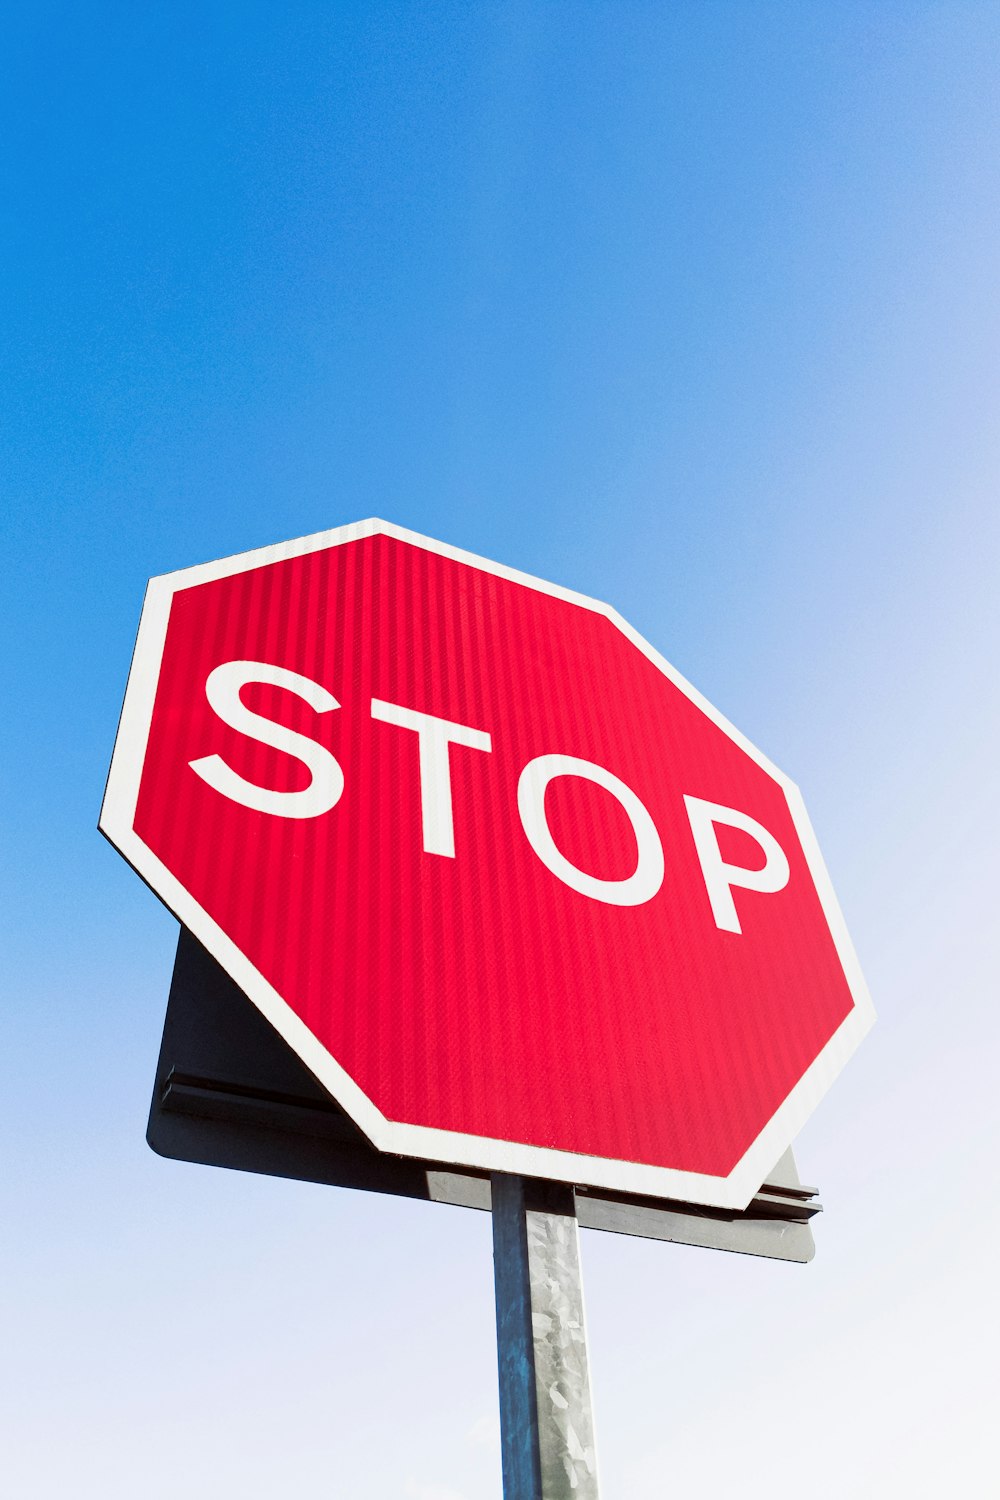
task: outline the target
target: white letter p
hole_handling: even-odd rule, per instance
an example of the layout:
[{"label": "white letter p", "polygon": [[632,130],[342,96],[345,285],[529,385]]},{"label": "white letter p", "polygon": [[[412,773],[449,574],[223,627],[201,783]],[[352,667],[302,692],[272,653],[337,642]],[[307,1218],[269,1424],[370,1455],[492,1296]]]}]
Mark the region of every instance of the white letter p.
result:
[{"label": "white letter p", "polygon": [[[764,893],[775,893],[786,887],[790,872],[787,857],[773,836],[761,825],[745,813],[694,797],[685,795],[684,799],[707,893],[716,925],[719,929],[739,934],[742,930],[732,893],[733,886]],[[744,831],[761,847],[765,856],[764,866],[757,871],[726,863],[722,858],[715,830],[716,823]]]}]

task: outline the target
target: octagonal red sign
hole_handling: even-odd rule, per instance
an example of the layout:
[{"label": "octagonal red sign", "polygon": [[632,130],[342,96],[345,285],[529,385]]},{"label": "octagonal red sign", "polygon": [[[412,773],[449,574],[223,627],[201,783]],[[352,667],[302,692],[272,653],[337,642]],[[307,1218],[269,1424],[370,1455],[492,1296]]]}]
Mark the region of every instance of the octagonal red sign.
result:
[{"label": "octagonal red sign", "polygon": [[798,791],[609,607],[377,520],[157,578],[149,585],[100,827],[235,980],[378,1148],[396,1153],[730,1207],[744,1207],[872,1021],[871,1006]]}]

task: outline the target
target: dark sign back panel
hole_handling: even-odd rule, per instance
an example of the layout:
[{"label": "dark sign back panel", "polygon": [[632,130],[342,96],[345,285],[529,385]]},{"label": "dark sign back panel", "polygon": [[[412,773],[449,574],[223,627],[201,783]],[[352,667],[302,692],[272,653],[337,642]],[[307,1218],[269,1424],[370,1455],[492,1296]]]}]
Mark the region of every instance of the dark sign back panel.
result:
[{"label": "dark sign back panel", "polygon": [[[149,1146],[167,1158],[489,1210],[491,1201],[489,1175],[377,1152],[232,980],[188,931],[181,927],[147,1131]],[[576,1189],[577,1217],[587,1227],[801,1262],[811,1260],[815,1247],[808,1221],[820,1210],[813,1190],[801,1186],[789,1151],[744,1212],[716,1210],[593,1189]],[[535,1181],[533,1191],[541,1205],[553,1185]]]}]

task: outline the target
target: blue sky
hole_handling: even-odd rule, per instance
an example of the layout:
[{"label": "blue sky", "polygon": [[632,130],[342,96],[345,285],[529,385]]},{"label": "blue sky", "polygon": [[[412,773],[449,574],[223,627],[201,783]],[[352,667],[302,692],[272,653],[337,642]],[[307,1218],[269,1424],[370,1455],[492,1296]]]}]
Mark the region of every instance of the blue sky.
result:
[{"label": "blue sky", "polygon": [[658,1500],[666,1484],[707,1494],[772,1494],[776,1463],[821,1496],[971,1492],[988,1454],[987,1364],[997,953],[995,905],[1000,195],[997,10],[988,5],[90,5],[33,6],[8,19],[0,109],[5,181],[1,465],[5,520],[3,1162],[4,1446],[12,1493],[26,1497],[265,1496],[297,1485],[357,1499],[480,1500],[499,1495],[489,1225],[482,1216],[165,1163],[142,1138],[176,925],[94,830],[146,577],[374,513],[611,602],[802,787],[881,1016],[878,1026],[802,1136],[798,1164],[826,1201],[815,1263],[804,1269],[590,1234],[583,1248],[604,1491]]}]

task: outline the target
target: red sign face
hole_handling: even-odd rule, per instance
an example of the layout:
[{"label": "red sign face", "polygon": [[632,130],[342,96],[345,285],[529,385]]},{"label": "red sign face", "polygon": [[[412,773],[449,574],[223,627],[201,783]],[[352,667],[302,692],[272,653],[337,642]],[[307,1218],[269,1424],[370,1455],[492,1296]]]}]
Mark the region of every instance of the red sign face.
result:
[{"label": "red sign face", "polygon": [[608,607],[374,520],[154,580],[150,585],[100,826],[379,1147],[395,1153],[731,1207],[745,1206],[872,1020],[870,1004],[797,790]]}]

